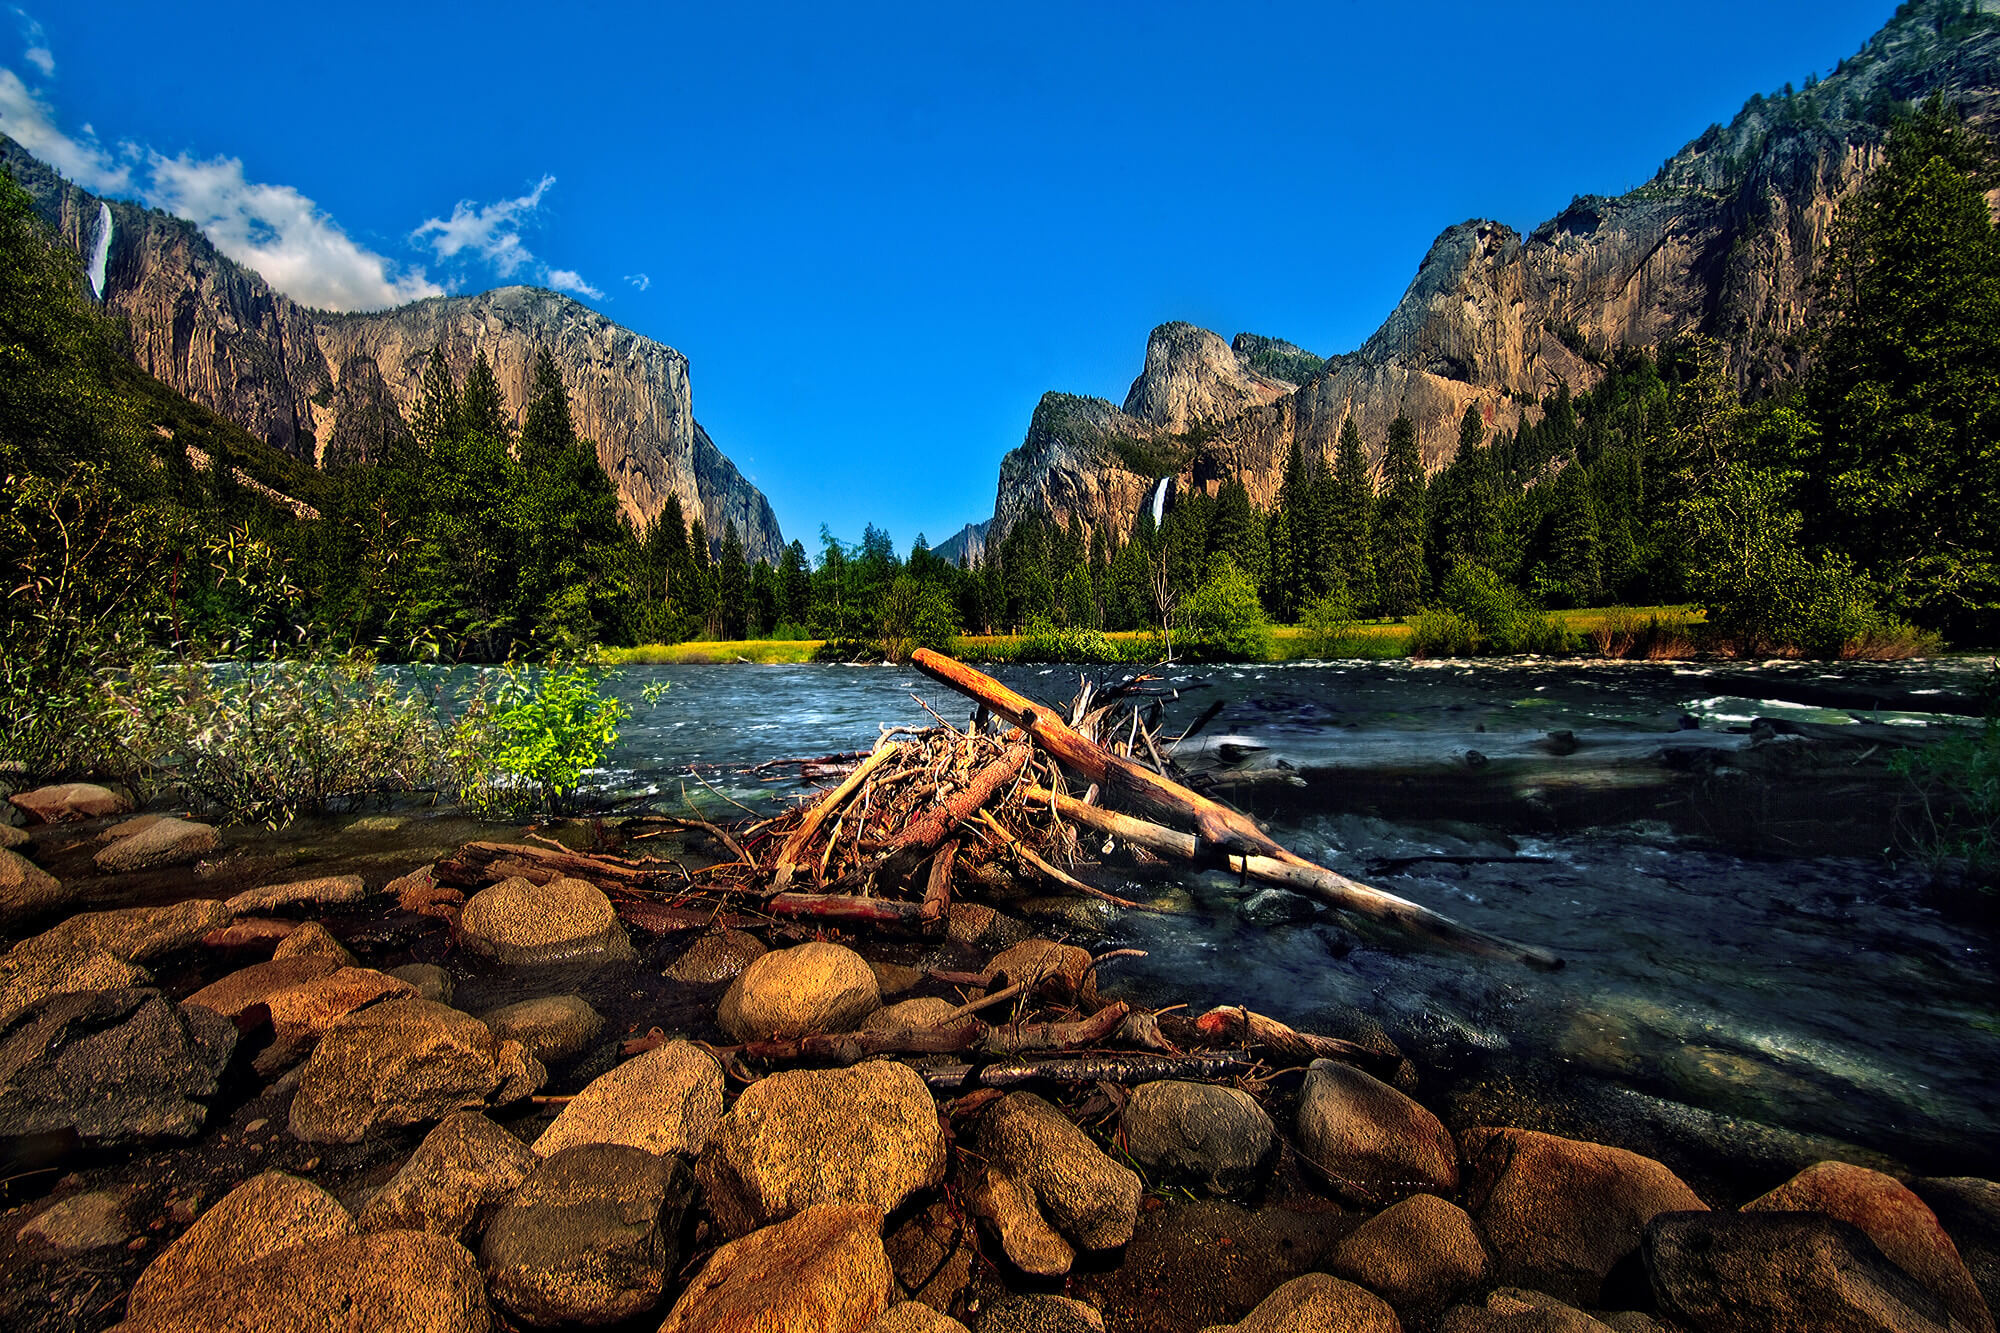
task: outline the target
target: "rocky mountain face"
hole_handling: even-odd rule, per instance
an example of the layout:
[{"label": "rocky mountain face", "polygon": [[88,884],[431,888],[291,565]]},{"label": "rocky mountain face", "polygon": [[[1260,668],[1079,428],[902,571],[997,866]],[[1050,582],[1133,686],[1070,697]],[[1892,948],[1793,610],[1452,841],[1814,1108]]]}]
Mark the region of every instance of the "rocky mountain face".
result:
[{"label": "rocky mountain face", "polygon": [[984,562],[986,555],[986,535],[990,520],[966,525],[932,550],[947,563],[956,566],[976,566]]},{"label": "rocky mountain face", "polygon": [[1619,198],[1583,197],[1525,237],[1498,222],[1473,220],[1449,228],[1435,241],[1395,310],[1359,350],[1324,361],[1280,341],[1244,334],[1231,343],[1187,324],[1164,324],[1149,337],[1144,368],[1122,405],[1052,393],[1043,397],[1023,443],[1002,461],[990,537],[995,543],[1024,512],[1125,533],[1163,475],[1185,488],[1240,475],[1257,506],[1272,505],[1294,441],[1313,459],[1328,460],[1350,414],[1378,464],[1390,421],[1409,415],[1432,470],[1450,461],[1466,406],[1476,404],[1491,429],[1512,430],[1558,384],[1587,390],[1621,346],[1651,347],[1691,333],[1718,339],[1746,392],[1763,391],[1799,373],[1813,310],[1814,279],[1839,207],[1878,159],[1893,108],[1941,92],[1983,133],[2000,131],[2000,0],[1914,0],[1831,76],[1787,96],[1752,98],[1728,127],[1713,126],[1673,157],[1648,184]]},{"label": "rocky mountain face", "polygon": [[88,266],[103,243],[107,207],[111,230],[98,297],[129,328],[131,356],[146,372],[295,457],[318,464],[366,460],[378,452],[385,432],[415,399],[429,350],[438,346],[461,381],[482,351],[493,367],[510,412],[523,413],[538,349],[547,346],[561,368],[579,433],[596,442],[599,457],[634,521],[649,521],[674,494],[690,519],[700,517],[716,544],[733,521],[751,559],[779,560],[784,542],[768,500],[725,457],[693,417],[687,359],[674,349],[625,329],[570,298],[539,288],[507,287],[476,295],[435,298],[375,313],[333,314],[301,306],[216,250],[195,226],[124,201],[102,201],[64,180],[0,135],[0,158],[35,200],[43,217]]}]

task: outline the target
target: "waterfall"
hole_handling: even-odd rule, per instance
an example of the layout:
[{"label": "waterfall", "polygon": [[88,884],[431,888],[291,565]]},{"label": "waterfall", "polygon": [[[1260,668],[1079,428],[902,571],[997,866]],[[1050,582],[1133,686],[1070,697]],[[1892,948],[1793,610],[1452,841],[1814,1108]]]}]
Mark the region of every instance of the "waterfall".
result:
[{"label": "waterfall", "polygon": [[1162,522],[1169,489],[1172,479],[1169,475],[1159,478],[1150,503],[1151,511],[1156,530]]},{"label": "waterfall", "polygon": [[88,268],[89,281],[95,295],[99,300],[103,300],[108,259],[113,227],[113,217],[107,202],[100,201],[100,212],[93,249]]}]

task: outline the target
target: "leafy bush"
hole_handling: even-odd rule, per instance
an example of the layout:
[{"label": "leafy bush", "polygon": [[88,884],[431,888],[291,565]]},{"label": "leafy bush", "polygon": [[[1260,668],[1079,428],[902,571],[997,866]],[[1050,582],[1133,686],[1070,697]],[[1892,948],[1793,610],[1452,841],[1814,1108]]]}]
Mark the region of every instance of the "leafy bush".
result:
[{"label": "leafy bush", "polygon": [[[1440,589],[1444,608],[1471,630],[1472,642],[1460,652],[1420,653],[1413,641],[1412,652],[1421,655],[1517,654],[1522,653],[1558,654],[1570,648],[1569,636],[1560,625],[1487,567],[1462,558],[1455,560]],[[1439,622],[1431,627],[1444,636],[1443,642],[1455,643],[1460,627]]]},{"label": "leafy bush", "polygon": [[[1074,627],[1059,627],[1044,616],[1032,622],[1010,660],[1023,663],[1112,664],[1133,660],[1134,646],[1114,641],[1099,630]],[[1143,639],[1137,647],[1144,649]]]},{"label": "leafy bush", "polygon": [[575,810],[584,773],[597,766],[618,739],[620,725],[630,710],[604,692],[602,670],[593,663],[573,658],[537,668],[508,665],[491,699],[476,699],[451,733],[451,756],[457,766],[460,798],[470,807],[488,811],[565,813]]},{"label": "leafy bush", "polygon": [[884,596],[877,628],[881,656],[891,662],[906,663],[918,647],[948,652],[960,628],[957,610],[946,590],[935,583],[923,582],[905,575],[895,579]]},{"label": "leafy bush", "polygon": [[1617,607],[1605,612],[1599,623],[1585,636],[1598,655],[1610,658],[1656,660],[1677,660],[1693,656],[1696,629],[1685,615],[1671,614],[1663,617],[1656,613],[1649,614],[1642,620],[1636,612]]},{"label": "leafy bush", "polygon": [[1349,648],[1356,619],[1352,601],[1344,589],[1322,595],[1304,609],[1303,619],[1305,655],[1314,658],[1328,658],[1344,655],[1343,649]]},{"label": "leafy bush", "polygon": [[1466,617],[1447,608],[1434,607],[1420,610],[1409,618],[1410,636],[1408,648],[1410,656],[1418,658],[1461,657],[1472,655],[1476,650],[1478,639],[1477,627]]},{"label": "leafy bush", "polygon": [[125,746],[168,788],[232,821],[261,820],[274,824],[392,793],[435,790],[448,779],[446,737],[432,709],[396,678],[377,671],[372,658],[359,655],[291,662],[216,665],[192,660],[143,662],[107,686],[107,699],[122,722]]},{"label": "leafy bush", "polygon": [[1188,657],[1199,660],[1266,661],[1271,657],[1271,628],[1252,581],[1231,560],[1224,558],[1214,573],[1183,602],[1179,610],[1181,633],[1176,646]]}]

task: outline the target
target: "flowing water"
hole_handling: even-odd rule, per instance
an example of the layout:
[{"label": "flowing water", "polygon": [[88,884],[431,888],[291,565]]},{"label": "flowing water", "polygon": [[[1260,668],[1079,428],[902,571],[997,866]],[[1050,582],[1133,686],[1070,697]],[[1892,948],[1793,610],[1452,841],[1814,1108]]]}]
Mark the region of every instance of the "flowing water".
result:
[{"label": "flowing water", "polygon": [[[1188,692],[1167,709],[1169,733],[1218,698],[1225,710],[1204,734],[1256,746],[1258,767],[1348,765],[1341,790],[1266,811],[1273,833],[1305,855],[1484,929],[1559,951],[1567,965],[1552,974],[1365,937],[1300,901],[1243,911],[1254,890],[1216,872],[1100,878],[1108,889],[1180,903],[1186,914],[1101,921],[1102,941],[1148,949],[1147,959],[1122,965],[1111,991],[1154,1003],[1243,1004],[1316,1031],[1359,1031],[1377,1022],[1425,1067],[1449,1078],[1463,1115],[1523,1114],[1522,1098],[1554,1129],[1599,1127],[1609,1117],[1645,1122],[1638,1138],[1691,1152],[1727,1140],[1740,1156],[1796,1133],[1829,1137],[1935,1172],[1991,1174],[2000,1163],[1995,1071],[2000,1069],[2000,1005],[1990,933],[1929,904],[1922,874],[1881,854],[1815,855],[1816,847],[1887,849],[1893,840],[1886,800],[1857,816],[1851,806],[1767,844],[1709,837],[1674,815],[1683,798],[1665,790],[1611,824],[1462,813],[1445,785],[1430,805],[1372,814],[1363,792],[1371,755],[1441,754],[1468,738],[1497,753],[1560,729],[1612,746],[1699,729],[1703,739],[1762,714],[1841,722],[1845,715],[1717,695],[1699,667],[1635,663],[1420,664],[1403,662],[1223,668],[1171,678]],[[602,780],[626,796],[691,797],[714,816],[732,799],[757,808],[800,791],[732,771],[764,759],[867,749],[884,726],[928,723],[921,701],[962,723],[969,706],[913,672],[891,668],[738,665],[622,668],[613,687],[635,710]],[[1970,690],[1983,664],[1951,662],[1844,668],[1769,667],[1776,672],[1905,690]],[[1079,683],[1074,668],[1001,668],[1005,682],[1048,703],[1068,700]],[[1777,779],[1739,774],[1720,800],[1748,810],[1741,828],[1759,827],[1749,789]],[[639,693],[658,680],[672,685],[656,706]],[[1069,926],[1088,931],[1095,911],[1081,909]]]}]

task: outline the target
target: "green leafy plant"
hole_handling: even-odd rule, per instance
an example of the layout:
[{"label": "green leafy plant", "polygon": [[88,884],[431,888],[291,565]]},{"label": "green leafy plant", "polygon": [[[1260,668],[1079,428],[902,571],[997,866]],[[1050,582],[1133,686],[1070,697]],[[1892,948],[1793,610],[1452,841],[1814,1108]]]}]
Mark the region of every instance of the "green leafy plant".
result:
[{"label": "green leafy plant", "polygon": [[1264,661],[1271,657],[1271,628],[1252,582],[1231,560],[1224,558],[1212,575],[1183,602],[1179,610],[1181,632],[1176,646],[1187,656],[1199,660]]},{"label": "green leafy plant", "polygon": [[1434,607],[1419,611],[1409,618],[1410,636],[1408,648],[1410,656],[1418,658],[1462,657],[1473,655],[1477,648],[1478,638],[1476,625],[1466,617],[1448,608]]},{"label": "green leafy plant", "polygon": [[1114,664],[1130,660],[1126,646],[1097,630],[1078,627],[1059,627],[1045,617],[1032,622],[1010,660],[1022,663]]},{"label": "green leafy plant", "polygon": [[1321,595],[1305,608],[1302,619],[1306,657],[1329,658],[1347,655],[1357,619],[1352,601],[1344,587]]},{"label": "green leafy plant", "polygon": [[630,715],[626,706],[605,692],[603,670],[591,661],[572,657],[534,668],[511,663],[502,673],[491,698],[474,698],[450,735],[450,755],[457,767],[460,798],[471,808],[498,813],[567,813],[576,809],[584,775],[599,764],[618,739],[620,724]]}]

